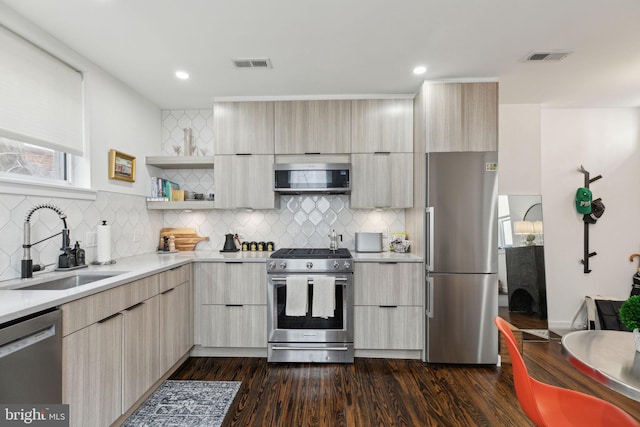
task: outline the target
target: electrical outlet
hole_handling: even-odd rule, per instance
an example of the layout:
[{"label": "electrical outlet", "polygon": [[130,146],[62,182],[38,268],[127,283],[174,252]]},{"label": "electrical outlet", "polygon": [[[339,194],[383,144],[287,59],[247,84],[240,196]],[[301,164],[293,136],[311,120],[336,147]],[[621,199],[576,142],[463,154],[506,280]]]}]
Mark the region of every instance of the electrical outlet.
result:
[{"label": "electrical outlet", "polygon": [[97,245],[97,232],[86,232],[85,239],[85,247],[96,247]]}]

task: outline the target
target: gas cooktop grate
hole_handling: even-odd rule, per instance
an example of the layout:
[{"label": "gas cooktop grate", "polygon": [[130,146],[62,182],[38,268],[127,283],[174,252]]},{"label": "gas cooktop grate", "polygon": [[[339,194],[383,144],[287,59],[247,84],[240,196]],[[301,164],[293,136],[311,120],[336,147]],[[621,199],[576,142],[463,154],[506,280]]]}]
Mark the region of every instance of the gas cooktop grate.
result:
[{"label": "gas cooktop grate", "polygon": [[326,248],[283,248],[274,252],[270,257],[271,258],[307,259],[317,259],[352,258],[351,254],[348,249],[343,248],[335,250],[333,250]]}]

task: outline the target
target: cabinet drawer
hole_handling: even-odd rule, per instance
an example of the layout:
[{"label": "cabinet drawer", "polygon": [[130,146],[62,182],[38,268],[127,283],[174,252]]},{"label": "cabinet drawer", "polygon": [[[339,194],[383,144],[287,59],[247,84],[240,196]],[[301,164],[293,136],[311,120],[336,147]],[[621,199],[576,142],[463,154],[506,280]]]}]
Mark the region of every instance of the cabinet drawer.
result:
[{"label": "cabinet drawer", "polygon": [[196,281],[198,288],[196,301],[201,304],[266,304],[266,271],[264,263],[253,263],[232,262],[228,263],[205,263],[197,265],[196,274]]},{"label": "cabinet drawer", "polygon": [[267,319],[266,305],[203,305],[200,318],[201,344],[206,347],[254,347],[267,348],[267,329],[266,325]]},{"label": "cabinet drawer", "polygon": [[183,266],[177,267],[161,273],[159,275],[159,292],[163,292],[176,286],[189,281],[191,277],[191,265],[185,265]]},{"label": "cabinet drawer", "polygon": [[424,298],[424,284],[422,278],[422,263],[394,263],[372,262],[356,262],[354,276],[354,305],[422,305]]},{"label": "cabinet drawer", "polygon": [[139,302],[150,298],[158,293],[158,275],[154,275],[141,279],[62,305],[63,318],[62,329],[64,336],[87,326],[125,309]]},{"label": "cabinet drawer", "polygon": [[418,306],[354,306],[354,348],[359,349],[409,350],[418,350],[422,349],[423,324],[422,319],[423,309]]}]

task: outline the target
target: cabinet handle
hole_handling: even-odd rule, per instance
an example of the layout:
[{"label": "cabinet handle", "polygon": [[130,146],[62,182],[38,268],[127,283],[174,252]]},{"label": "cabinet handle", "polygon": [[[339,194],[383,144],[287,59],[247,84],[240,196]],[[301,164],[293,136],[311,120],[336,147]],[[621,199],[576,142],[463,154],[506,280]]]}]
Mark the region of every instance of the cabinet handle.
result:
[{"label": "cabinet handle", "polygon": [[384,261],[380,262],[380,264],[391,265],[399,264],[397,263],[399,262],[391,261]]},{"label": "cabinet handle", "polygon": [[161,291],[161,295],[164,295],[170,292],[175,290],[175,288],[171,288],[169,289],[162,292]]},{"label": "cabinet handle", "polygon": [[392,154],[388,151],[377,151],[372,154],[376,155],[388,155]]},{"label": "cabinet handle", "polygon": [[243,261],[226,261],[223,263],[228,264],[243,264]]},{"label": "cabinet handle", "polygon": [[379,305],[379,308],[396,308],[399,306],[395,305]]},{"label": "cabinet handle", "polygon": [[184,266],[179,266],[177,267],[171,268],[170,271],[174,271],[179,269],[183,267]]},{"label": "cabinet handle", "polygon": [[250,156],[253,154],[251,153],[236,153],[236,156]]},{"label": "cabinet handle", "polygon": [[225,304],[226,307],[243,307],[243,304]]},{"label": "cabinet handle", "polygon": [[97,322],[101,324],[106,322],[116,317],[121,315],[121,313],[119,312],[114,314],[113,314],[102,319]]},{"label": "cabinet handle", "polygon": [[319,155],[322,153],[318,152],[306,152],[303,154],[308,155]]},{"label": "cabinet handle", "polygon": [[131,311],[143,305],[144,303],[144,301],[142,301],[129,307],[124,310],[128,311]]},{"label": "cabinet handle", "polygon": [[389,208],[392,206],[390,205],[384,205],[382,206],[374,206],[374,209],[384,209]]}]

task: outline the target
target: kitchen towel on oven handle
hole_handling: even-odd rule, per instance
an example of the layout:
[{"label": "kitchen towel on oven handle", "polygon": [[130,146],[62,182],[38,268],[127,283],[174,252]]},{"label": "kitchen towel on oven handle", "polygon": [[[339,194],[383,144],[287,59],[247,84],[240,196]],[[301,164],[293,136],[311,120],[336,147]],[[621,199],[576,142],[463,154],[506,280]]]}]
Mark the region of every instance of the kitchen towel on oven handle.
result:
[{"label": "kitchen towel on oven handle", "polygon": [[318,317],[327,319],[334,316],[335,312],[335,277],[331,276],[320,276],[314,277],[313,286],[312,309],[312,317]]},{"label": "kitchen towel on oven handle", "polygon": [[294,317],[306,316],[308,311],[308,278],[305,276],[287,276],[286,281],[286,292],[285,315],[288,316]]}]

